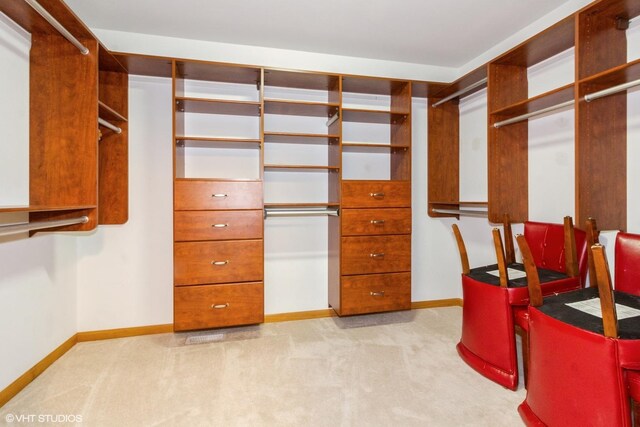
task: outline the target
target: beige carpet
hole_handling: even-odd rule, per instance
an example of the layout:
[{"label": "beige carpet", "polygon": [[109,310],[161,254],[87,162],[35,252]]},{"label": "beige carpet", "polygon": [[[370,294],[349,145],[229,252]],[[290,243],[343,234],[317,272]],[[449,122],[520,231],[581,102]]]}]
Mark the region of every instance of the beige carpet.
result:
[{"label": "beige carpet", "polygon": [[[457,355],[455,345],[459,339],[461,308],[452,307],[349,318],[332,318],[268,324],[219,332],[210,337],[203,334],[168,334],[83,343],[77,345],[0,410],[0,425],[9,414],[81,415],[84,426],[194,426],[198,425],[237,426],[522,426],[516,407],[526,395],[522,387],[515,393],[485,379],[466,366]],[[214,342],[185,345],[189,341],[209,340]]]}]

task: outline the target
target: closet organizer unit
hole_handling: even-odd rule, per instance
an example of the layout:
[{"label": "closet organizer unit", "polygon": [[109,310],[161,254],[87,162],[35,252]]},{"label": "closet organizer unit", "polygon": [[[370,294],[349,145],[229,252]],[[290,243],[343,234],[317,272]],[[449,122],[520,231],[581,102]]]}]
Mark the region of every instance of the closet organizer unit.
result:
[{"label": "closet organizer unit", "polygon": [[29,206],[0,206],[0,214],[28,213],[29,223],[15,228],[3,226],[0,233],[5,235],[8,227],[13,230],[82,231],[92,230],[99,224],[121,224],[127,221],[128,187],[127,128],[128,75],[126,70],[62,1],[54,0],[38,2],[1,0],[0,11],[31,34],[29,77],[30,81],[29,136]]},{"label": "closet organizer unit", "polygon": [[347,315],[394,310],[409,309],[411,304],[411,88],[411,82],[361,77],[344,76],[342,82],[342,153],[343,175],[341,199],[342,217],[340,247],[341,260],[339,284],[329,284],[329,303],[339,315]]},{"label": "closet organizer unit", "polygon": [[191,61],[173,61],[174,146],[174,329],[178,331],[258,323],[264,321],[263,284],[262,160],[261,117],[263,107],[261,91],[262,70],[257,68]]}]

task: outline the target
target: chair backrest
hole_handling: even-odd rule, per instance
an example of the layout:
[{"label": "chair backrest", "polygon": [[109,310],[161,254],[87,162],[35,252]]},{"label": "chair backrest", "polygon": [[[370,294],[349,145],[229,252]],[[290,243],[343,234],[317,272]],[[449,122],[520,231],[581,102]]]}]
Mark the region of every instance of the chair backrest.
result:
[{"label": "chair backrest", "polygon": [[[566,268],[564,237],[565,228],[563,224],[557,224],[526,221],[524,228],[524,235],[530,248],[534,262],[537,267],[567,273]],[[578,269],[582,284],[585,283],[587,270],[587,252],[586,233],[582,230],[576,228],[574,230]]]},{"label": "chair backrest", "polygon": [[459,252],[461,263],[462,270],[462,274],[469,274],[470,270],[468,256],[465,244],[459,229],[457,225],[453,223],[452,227],[456,240]]},{"label": "chair backrest", "polygon": [[593,218],[588,218],[586,222],[586,227],[585,227],[587,239],[587,246],[588,270],[589,282],[591,287],[597,287],[597,277],[594,264],[592,251],[592,247],[597,244],[599,244],[599,231],[597,227],[596,220]]},{"label": "chair backrest", "polygon": [[615,248],[615,289],[621,291],[637,295],[640,295],[640,235],[628,233],[619,232],[616,237]]},{"label": "chair backrest", "polygon": [[618,329],[617,316],[614,297],[609,268],[604,247],[603,245],[597,244],[592,247],[593,260],[597,277],[597,283],[603,322],[604,335],[611,338],[618,338]]},{"label": "chair backrest", "polygon": [[534,261],[532,253],[525,236],[519,234],[516,236],[516,240],[521,253],[527,277],[527,282],[529,294],[529,305],[536,307],[542,305],[543,301],[542,294],[538,272]]}]

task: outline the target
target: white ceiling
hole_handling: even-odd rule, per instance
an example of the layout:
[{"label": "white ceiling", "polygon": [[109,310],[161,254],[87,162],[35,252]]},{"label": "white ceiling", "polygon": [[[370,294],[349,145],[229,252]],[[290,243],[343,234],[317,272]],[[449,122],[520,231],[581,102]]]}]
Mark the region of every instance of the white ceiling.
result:
[{"label": "white ceiling", "polygon": [[90,28],[122,31],[237,44],[277,48],[450,67],[460,67],[516,32],[570,0],[182,0],[67,0],[66,2]]}]

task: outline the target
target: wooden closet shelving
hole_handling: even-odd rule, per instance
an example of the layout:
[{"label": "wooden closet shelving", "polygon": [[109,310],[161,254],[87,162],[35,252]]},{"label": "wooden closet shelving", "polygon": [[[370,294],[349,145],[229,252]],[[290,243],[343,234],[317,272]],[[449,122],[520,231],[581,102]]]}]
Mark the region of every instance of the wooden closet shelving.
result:
[{"label": "wooden closet shelving", "polygon": [[333,103],[329,103],[302,101],[285,100],[275,99],[265,99],[265,114],[289,115],[300,116],[306,116],[329,117],[336,113],[339,107],[339,104]]},{"label": "wooden closet shelving", "polygon": [[282,132],[264,132],[264,143],[287,143],[310,144],[337,144],[339,140],[340,136],[336,134],[322,134],[304,133]]},{"label": "wooden closet shelving", "polygon": [[[31,34],[30,65],[30,171],[29,206],[0,208],[1,213],[28,212],[30,221],[64,220],[86,216],[90,220],[81,224],[55,228],[56,231],[86,231],[94,229],[98,224],[124,223],[128,218],[127,165],[127,106],[128,72],[61,0],[42,1],[43,9],[76,39],[79,46],[66,39],[42,16],[24,1],[0,0],[0,11]],[[119,134],[98,125],[98,117],[108,118],[109,122],[121,128]],[[99,145],[99,132],[103,139]],[[86,55],[79,51],[86,49]]]},{"label": "wooden closet shelving", "polygon": [[545,108],[551,107],[567,101],[573,101],[574,97],[574,90],[575,84],[571,83],[536,96],[499,109],[488,113],[502,120],[529,113],[539,111]]},{"label": "wooden closet shelving", "polygon": [[220,99],[213,99],[186,97],[176,97],[176,108],[181,112],[212,114],[221,114],[243,116],[260,116],[260,110],[261,106],[260,102],[243,101],[239,101]]}]

